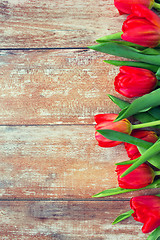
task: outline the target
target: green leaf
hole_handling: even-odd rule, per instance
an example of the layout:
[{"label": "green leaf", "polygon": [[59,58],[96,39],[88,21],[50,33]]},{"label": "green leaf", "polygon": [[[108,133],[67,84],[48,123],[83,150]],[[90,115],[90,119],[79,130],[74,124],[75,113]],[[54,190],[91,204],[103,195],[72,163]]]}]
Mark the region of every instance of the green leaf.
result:
[{"label": "green leaf", "polygon": [[154,55],[159,55],[160,53],[160,51],[157,49],[151,48],[147,48],[143,50],[142,49],[141,54]]},{"label": "green leaf", "polygon": [[151,108],[148,112],[151,116],[152,114],[152,117],[158,120],[160,119],[160,107],[158,106],[159,107]]},{"label": "green leaf", "polygon": [[124,193],[136,191],[141,190],[148,189],[159,188],[160,186],[160,179],[156,180],[152,183],[145,187],[138,189],[124,189],[119,187],[110,189],[107,189],[99,193],[92,196],[93,198],[106,197],[114,195],[122,194]]},{"label": "green leaf", "polygon": [[94,198],[105,197],[109,196],[116,195],[120,194],[134,191],[139,190],[137,189],[125,189],[118,187],[116,188],[108,189],[101,192],[92,196]]},{"label": "green leaf", "polygon": [[157,74],[155,74],[157,79],[160,80],[160,67],[159,67],[156,73]]},{"label": "green leaf", "polygon": [[148,94],[143,95],[143,96],[138,98],[133,101],[127,109],[123,109],[119,114],[115,121],[118,121],[131,116],[136,114],[142,111],[147,111],[148,109],[149,108],[158,106],[160,103],[160,88],[158,89],[157,89]]},{"label": "green leaf", "polygon": [[91,46],[89,46],[89,48],[94,50],[97,51],[109,54],[116,56],[132,59],[141,62],[149,63],[153,65],[160,65],[160,55],[152,55],[142,54],[139,52],[135,51],[135,49],[128,46],[124,46],[120,44],[112,42],[108,42],[106,43],[102,43],[97,45]]},{"label": "green leaf", "polygon": [[134,212],[132,209],[128,211],[124,213],[123,213],[116,218],[112,224],[114,225],[114,224],[118,223],[123,220],[128,218],[133,214],[131,213],[135,213]]},{"label": "green leaf", "polygon": [[[146,162],[148,162],[152,165],[157,168],[159,168],[160,154],[156,154],[152,156],[151,156],[149,160]],[[142,156],[144,153],[147,149],[139,146],[138,146],[137,147]]]},{"label": "green leaf", "polygon": [[[140,156],[138,160],[134,163],[124,172],[122,172],[124,173],[120,176],[123,177],[127,175],[135,169],[142,164],[147,161],[149,162],[150,157],[151,158],[159,152],[160,152],[160,143],[158,140],[157,142],[153,144],[150,148],[145,151],[143,155]],[[160,169],[160,161],[156,162],[156,165],[157,168]],[[153,162],[152,163],[152,164],[154,167],[155,165],[153,165]]]},{"label": "green leaf", "polygon": [[[137,146],[140,151],[141,154],[145,154],[146,156],[146,151],[150,149],[151,152],[151,150],[154,151],[150,153],[149,151],[150,156],[149,159],[143,160],[144,162],[147,161],[155,167],[160,169],[160,163],[159,159],[160,154],[158,154],[154,153],[155,149],[155,146],[154,146],[153,150],[149,148],[152,148],[150,147],[156,144],[153,144],[153,143],[142,140],[143,139],[136,138],[132,136],[119,132],[113,130],[105,129],[102,130],[96,130],[106,138],[111,140],[116,141],[126,142]],[[137,167],[140,165],[138,161],[142,156],[131,166],[131,167],[138,163],[139,165]],[[156,151],[159,152],[160,150],[160,148],[158,147],[156,147],[157,148]],[[159,144],[160,144],[158,140],[156,143]]]},{"label": "green leaf", "polygon": [[125,161],[114,164],[116,165],[129,165],[137,161],[139,158],[137,158],[137,159]]},{"label": "green leaf", "polygon": [[111,64],[115,66],[126,66],[137,67],[147,69],[153,72],[157,72],[158,68],[159,68],[158,66],[145,63],[141,62],[130,61],[126,61],[112,60],[104,60],[104,62]]},{"label": "green leaf", "polygon": [[123,109],[129,106],[130,104],[130,103],[121,99],[109,94],[107,94],[110,99],[118,106],[122,109]]},{"label": "green leaf", "polygon": [[160,226],[154,230],[148,237],[147,240],[159,240],[160,238]]},{"label": "green leaf", "polygon": [[[134,115],[133,115],[136,119],[143,123],[152,122],[158,120],[155,118],[150,114],[149,115],[149,111],[147,112],[142,113],[138,113]],[[160,128],[160,126],[157,126],[157,128]]]},{"label": "green leaf", "polygon": [[121,34],[122,36],[123,32],[119,32],[117,33],[111,34],[100,38],[96,40],[97,42],[101,43],[102,42],[106,42],[118,39],[121,39]]},{"label": "green leaf", "polygon": [[125,142],[138,146],[145,147],[146,149],[150,148],[153,144],[153,143],[142,140],[143,139],[136,138],[127,134],[112,130],[108,129],[105,129],[101,130],[97,130],[97,132],[98,132],[106,138],[114,141],[118,141]]},{"label": "green leaf", "polygon": [[[135,114],[134,117],[138,120],[143,123],[155,121],[157,118],[154,118],[154,116],[152,116],[152,112],[150,115],[149,110],[148,112],[140,113]],[[126,108],[127,110],[127,107],[131,104],[128,102],[123,100],[112,95],[108,94],[108,97],[118,106],[122,109]],[[159,119],[160,119],[160,117],[158,118]]]}]

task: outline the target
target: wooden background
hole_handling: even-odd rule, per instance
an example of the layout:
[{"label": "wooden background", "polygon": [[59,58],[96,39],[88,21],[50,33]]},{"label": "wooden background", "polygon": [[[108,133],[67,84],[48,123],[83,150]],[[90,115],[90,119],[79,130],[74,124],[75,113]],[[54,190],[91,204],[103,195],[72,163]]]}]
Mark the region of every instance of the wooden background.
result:
[{"label": "wooden background", "polygon": [[107,97],[107,93],[118,95],[114,90],[113,83],[115,76],[118,72],[118,68],[106,64],[102,61],[113,57],[87,49],[87,46],[95,44],[95,39],[105,35],[119,31],[126,16],[119,16],[118,12],[113,5],[113,0],[86,1],[82,0],[5,0],[0,2],[0,91],[0,225],[0,239],[11,240],[32,239],[47,240],[51,239],[56,240],[117,240],[121,239],[128,240],[139,240],[146,239],[148,235],[142,234],[141,229],[142,225],[130,218],[114,226],[111,224],[118,215],[130,209],[129,201],[132,196],[148,193],[143,191],[98,199],[90,198],[95,194],[108,188],[117,187],[114,162],[128,160],[123,144],[113,148],[107,149],[99,147],[94,137],[94,114],[112,112],[118,113],[119,109]]}]

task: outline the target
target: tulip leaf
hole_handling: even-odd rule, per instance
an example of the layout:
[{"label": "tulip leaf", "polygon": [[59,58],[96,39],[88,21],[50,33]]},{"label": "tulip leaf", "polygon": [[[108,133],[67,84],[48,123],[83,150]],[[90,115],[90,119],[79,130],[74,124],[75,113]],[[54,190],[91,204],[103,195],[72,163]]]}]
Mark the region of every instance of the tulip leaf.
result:
[{"label": "tulip leaf", "polygon": [[111,64],[115,66],[126,66],[137,67],[147,69],[153,72],[157,72],[158,68],[159,68],[158,66],[145,63],[141,62],[130,61],[126,61],[112,60],[104,60],[104,62]]},{"label": "tulip leaf", "polygon": [[129,106],[130,104],[130,103],[121,99],[109,94],[107,94],[110,99],[118,106],[122,109],[123,109]]},{"label": "tulip leaf", "polygon": [[137,161],[138,159],[137,157],[137,159],[125,161],[114,164],[116,165],[129,165]]},{"label": "tulip leaf", "polygon": [[160,103],[160,88],[158,89],[157,89],[148,94],[143,95],[143,96],[138,98],[133,101],[127,109],[123,109],[119,114],[115,121],[118,121],[136,114],[142,111],[147,111],[148,109],[149,108],[158,106]]},{"label": "tulip leaf", "polygon": [[148,237],[147,240],[159,240],[160,238],[160,226],[154,230]]},{"label": "tulip leaf", "polygon": [[155,119],[159,120],[160,118],[160,107],[158,106],[159,107],[152,108],[147,112],[152,115]]},{"label": "tulip leaf", "polygon": [[158,68],[157,73],[156,71],[156,75],[155,73],[157,79],[160,80],[160,68]]},{"label": "tulip leaf", "polygon": [[[138,120],[143,123],[150,122],[157,120],[158,119],[153,117],[155,116],[151,116],[153,115],[149,113],[149,110],[148,112],[140,113],[135,114],[134,117]],[[108,94],[108,97],[118,106],[122,109],[126,108],[131,104],[129,103],[128,102],[116,97],[112,95]],[[160,117],[158,118],[159,120],[160,118]]]},{"label": "tulip leaf", "polygon": [[[149,115],[149,110],[148,112],[140,113],[135,114],[134,117],[141,122],[144,123],[152,122],[158,120],[155,118],[150,114]],[[157,126],[157,128],[160,128],[160,126]]]},{"label": "tulip leaf", "polygon": [[[140,156],[138,160],[134,163],[120,176],[121,178],[127,175],[142,164],[147,161],[150,162],[149,159],[151,158],[159,152],[160,152],[160,143],[158,140],[157,142],[153,144],[150,148],[145,151],[143,155]],[[160,161],[156,162],[156,166],[155,166],[153,162],[152,163],[153,166],[158,167],[156,168],[160,169]]]},{"label": "tulip leaf", "polygon": [[[143,52],[148,55],[148,54],[151,55],[156,55],[160,54],[159,49],[155,49],[154,47],[154,49],[145,47],[131,42],[122,40],[120,37],[119,38],[118,40],[118,36],[121,36],[120,34],[122,33],[114,33],[116,34],[112,34],[101,38],[101,41],[100,39],[96,40],[96,42],[101,43],[111,42],[114,43],[124,46],[126,46],[133,51],[140,53],[144,53]],[[117,40],[116,38],[117,35]],[[102,40],[103,38],[103,42]]]},{"label": "tulip leaf", "polygon": [[118,187],[117,188],[107,189],[103,191],[92,196],[93,198],[106,197],[110,196],[115,195],[126,193],[140,190],[151,189],[159,188],[160,186],[160,179],[159,179],[157,180],[156,180],[152,183],[145,187],[137,189],[126,189]]},{"label": "tulip leaf", "polygon": [[128,211],[124,213],[123,213],[116,218],[112,224],[115,225],[113,224],[119,223],[119,222],[128,218],[133,214],[131,213],[135,213],[134,212],[132,209]]},{"label": "tulip leaf", "polygon": [[160,51],[156,49],[152,48],[146,48],[146,49],[139,51],[143,54],[147,54],[148,56],[148,54],[151,55],[159,55],[160,53]]},{"label": "tulip leaf", "polygon": [[101,43],[102,42],[106,42],[114,40],[121,39],[121,34],[122,36],[123,32],[119,32],[105,36],[102,37],[96,40],[97,42]]},{"label": "tulip leaf", "polygon": [[[160,168],[160,153],[156,154],[150,157],[148,161],[150,164],[157,168]],[[137,147],[138,149],[141,154],[142,156],[146,150],[146,148],[138,146]]]},{"label": "tulip leaf", "polygon": [[104,129],[102,130],[97,130],[97,132],[98,132],[106,138],[111,139],[109,140],[117,141],[126,142],[137,146],[144,147],[147,149],[151,147],[153,144],[153,143],[142,140],[143,139],[136,138],[127,134],[112,130],[108,129]]},{"label": "tulip leaf", "polygon": [[[138,138],[136,138],[127,134],[126,134],[116,131],[108,129],[105,129],[101,130],[97,130],[97,132],[98,132],[106,138],[111,139],[109,140],[117,141],[126,142],[137,146],[142,154],[143,154],[143,159],[142,156],[129,168],[125,171],[132,171],[144,162],[148,161],[150,163],[157,168],[159,168],[160,170],[160,161],[158,155],[160,155],[160,154],[156,154],[160,151],[160,146],[158,145],[158,146],[150,142],[148,142]],[[158,144],[160,144],[159,140],[155,143]],[[155,145],[153,149],[152,150],[151,146]],[[146,156],[150,155],[149,156],[149,157]],[[133,169],[133,170],[130,169],[134,168]],[[141,161],[143,162],[138,162]],[[145,157],[144,155],[145,153]],[[146,153],[147,152],[149,153]],[[139,165],[136,165],[137,164]]]},{"label": "tulip leaf", "polygon": [[[152,165],[157,168],[160,168],[160,154],[156,154],[152,156],[151,156],[147,162],[148,162]],[[138,146],[138,149],[141,154],[145,154],[143,153],[147,150],[143,148]]]},{"label": "tulip leaf", "polygon": [[107,43],[103,43],[92,46],[87,47],[94,50],[116,56],[127,58],[135,60],[142,62],[149,63],[153,65],[160,65],[160,55],[152,55],[142,54],[136,51],[135,49],[128,46],[125,46],[118,43],[112,42],[105,42]]}]

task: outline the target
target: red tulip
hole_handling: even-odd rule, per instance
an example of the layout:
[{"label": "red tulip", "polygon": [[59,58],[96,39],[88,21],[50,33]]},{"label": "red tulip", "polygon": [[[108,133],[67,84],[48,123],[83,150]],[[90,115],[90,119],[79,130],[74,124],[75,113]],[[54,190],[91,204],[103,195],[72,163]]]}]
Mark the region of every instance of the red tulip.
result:
[{"label": "red tulip", "polygon": [[126,21],[124,21],[122,28],[123,33],[121,36],[122,39],[145,47],[153,47],[157,46],[160,42],[160,18],[156,14],[146,7],[142,5],[138,4],[134,4],[136,5],[132,5],[132,14],[127,17]]},{"label": "red tulip", "polygon": [[156,78],[155,74],[151,71],[146,69],[134,67],[127,66],[124,66],[120,67],[120,72],[115,78],[114,86],[116,91],[126,97],[130,98],[134,97],[138,97],[146,94],[152,92],[150,91],[154,90],[157,85],[158,81]]},{"label": "red tulip", "polygon": [[125,14],[123,13],[130,14],[131,12],[131,6],[134,4],[141,4],[147,7],[148,8],[152,8],[154,4],[154,0],[114,0],[114,4],[115,6],[118,10],[120,14]]},{"label": "red tulip", "polygon": [[[97,124],[96,123],[95,129],[97,130],[104,129],[108,129],[118,131],[126,134],[130,134],[131,132],[131,124],[127,119],[123,119],[123,120],[117,122],[113,122],[116,118],[119,115],[117,114],[99,114],[95,116],[95,120]],[[98,142],[99,146],[104,147],[112,147],[117,145],[121,143],[120,141],[113,141],[108,139],[104,137],[99,133],[96,131],[95,135],[96,139]]]},{"label": "red tulip", "polygon": [[131,165],[132,164],[126,165],[119,165],[116,167],[116,171],[118,176],[118,181],[119,187],[126,189],[137,189],[142,188],[147,186],[153,182],[155,176],[154,172],[151,167],[150,167],[145,163],[143,164],[142,164],[134,170],[124,177],[120,178],[120,177],[124,171],[126,171]]},{"label": "red tulip", "polygon": [[[134,130],[133,132],[132,130],[131,136],[144,140],[150,142],[155,143],[158,139],[158,137],[155,132],[151,131],[143,130]],[[138,146],[132,145],[134,144],[125,143],[125,148],[130,159],[132,160],[137,158],[141,156],[141,155],[137,147]]]},{"label": "red tulip", "polygon": [[160,226],[160,197],[156,196],[149,195],[147,196],[140,196],[131,198],[130,203],[131,208],[135,211],[134,212],[132,215],[136,221],[143,223],[142,231],[143,233],[147,233],[152,231],[158,227]]}]

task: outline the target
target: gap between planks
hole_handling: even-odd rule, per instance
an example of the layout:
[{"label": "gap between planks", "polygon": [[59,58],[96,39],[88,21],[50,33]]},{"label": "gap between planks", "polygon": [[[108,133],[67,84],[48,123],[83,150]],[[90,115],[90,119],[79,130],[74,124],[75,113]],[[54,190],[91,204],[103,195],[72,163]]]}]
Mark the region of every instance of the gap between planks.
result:
[{"label": "gap between planks", "polygon": [[75,199],[59,198],[55,199],[49,198],[27,198],[29,199],[25,198],[24,199],[18,198],[13,198],[7,199],[5,198],[3,199],[4,198],[0,199],[0,202],[10,202],[14,201],[21,202],[31,202],[29,201],[34,202],[32,201],[37,202],[46,202],[44,201],[49,202],[73,202],[71,201],[76,202],[122,202],[126,201],[124,202],[128,202],[131,200],[129,199],[116,199],[112,198],[108,199]]},{"label": "gap between planks", "polygon": [[0,48],[0,51],[32,51],[36,50],[34,51],[41,50],[91,50],[87,47],[67,47],[69,48],[63,47],[65,48],[61,47],[62,48],[58,47],[60,48]]}]

